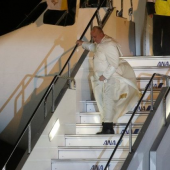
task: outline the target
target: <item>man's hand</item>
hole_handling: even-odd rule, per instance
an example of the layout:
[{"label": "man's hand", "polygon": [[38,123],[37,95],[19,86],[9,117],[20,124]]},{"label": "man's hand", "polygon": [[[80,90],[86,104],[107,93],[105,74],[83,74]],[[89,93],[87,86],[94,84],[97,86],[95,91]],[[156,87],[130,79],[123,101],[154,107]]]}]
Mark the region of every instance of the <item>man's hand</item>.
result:
[{"label": "man's hand", "polygon": [[76,43],[78,46],[82,45],[83,42],[85,42],[81,40],[77,40]]},{"label": "man's hand", "polygon": [[149,18],[153,18],[153,14],[148,15],[151,17]]},{"label": "man's hand", "polygon": [[102,74],[99,78],[100,81],[104,81],[106,79]]}]

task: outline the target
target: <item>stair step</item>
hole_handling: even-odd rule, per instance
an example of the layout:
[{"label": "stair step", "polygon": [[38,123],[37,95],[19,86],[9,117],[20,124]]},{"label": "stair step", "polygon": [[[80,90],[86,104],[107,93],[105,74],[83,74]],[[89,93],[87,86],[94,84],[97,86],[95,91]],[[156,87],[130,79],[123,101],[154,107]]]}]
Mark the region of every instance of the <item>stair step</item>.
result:
[{"label": "stair step", "polygon": [[121,58],[126,60],[127,61],[128,61],[131,66],[150,66],[148,67],[152,66],[156,66],[160,67],[165,66],[169,66],[170,64],[170,57],[168,56],[164,57],[148,56],[138,56],[136,57],[121,57]]},{"label": "stair step", "polygon": [[[86,159],[93,159],[97,158],[98,159],[109,158],[113,151],[115,147],[108,147],[110,148],[102,147],[59,147],[58,150],[59,159],[79,159],[77,158]],[[126,158],[129,152],[129,148],[127,147],[118,147],[118,148],[113,158]]]},{"label": "stair step", "polygon": [[[152,67],[152,66],[157,67],[169,66],[170,64],[170,57],[168,56],[164,57],[160,56],[162,57],[150,56],[140,56],[134,57],[136,56],[130,57],[126,57],[122,56],[124,57],[119,57],[125,60],[133,67],[139,66]],[[83,64],[83,68],[89,68],[89,62],[91,67],[92,65],[93,67],[93,61],[92,57],[87,57]],[[118,0],[119,2],[121,1],[119,0]]]},{"label": "stair step", "polygon": [[[148,83],[151,78],[152,77],[136,77],[136,80],[139,81],[148,81]],[[160,76],[156,76],[153,78],[153,82],[154,81],[160,80],[158,81],[164,80],[164,78]]]},{"label": "stair step", "polygon": [[[96,103],[96,101],[94,100],[88,100],[84,101],[80,101],[80,103]],[[151,102],[151,100],[142,100],[142,102]],[[155,100],[154,101],[155,103]]]},{"label": "stair step", "polygon": [[[90,115],[88,116],[93,115],[97,115],[101,113],[97,112],[84,112],[86,113],[80,112],[82,113],[78,113],[82,116],[83,115]],[[151,112],[149,111],[138,111],[137,110],[136,115],[148,114],[147,115]],[[130,111],[126,113],[125,116],[129,115],[133,113],[133,111]]]},{"label": "stair step", "polygon": [[[93,113],[87,112],[89,113],[78,113],[77,116],[77,122],[84,123],[101,123],[100,117],[100,113],[98,112],[91,112]],[[144,111],[146,112],[137,112],[137,114],[133,117],[132,122],[135,123],[143,123],[146,119],[149,113],[149,111]],[[128,112],[130,113],[126,114],[118,119],[116,123],[127,123],[130,118],[130,117],[132,113],[133,112]]]},{"label": "stair step", "polygon": [[[94,123],[88,124],[90,123],[86,124],[81,124],[77,123],[76,126],[77,127],[102,127],[102,124],[100,123]],[[122,127],[126,126],[126,123],[115,123],[114,122],[113,127],[117,127],[124,126]],[[133,123],[132,126],[139,126],[143,125],[143,123]]]},{"label": "stair step", "polygon": [[[76,134],[96,134],[96,133],[101,131],[102,129],[102,125],[100,124],[96,124],[97,123],[93,124],[76,124]],[[115,124],[114,126],[114,130],[116,134],[121,134],[122,132],[125,128],[126,127],[126,123],[122,124],[124,123],[118,123],[120,124]],[[138,134],[143,124],[144,123],[135,123],[137,124],[132,124],[132,133],[134,134]],[[128,128],[126,133],[130,132],[129,131],[129,128]]]},{"label": "stair step", "polygon": [[[81,170],[104,170],[106,163],[107,165],[108,159],[52,159],[51,166],[52,166],[52,170]],[[112,159],[109,165],[109,169],[120,170],[122,166],[125,159],[121,158],[123,159]]]},{"label": "stair step", "polygon": [[[96,101],[80,101],[79,104],[79,111],[82,112],[97,112],[98,110],[97,104]],[[142,100],[142,101],[139,107],[139,110],[141,110],[141,108],[144,110],[150,109],[147,107],[151,105],[151,101],[149,100]],[[144,98],[148,99],[146,98],[150,98],[150,92],[149,92],[145,95],[146,97]],[[159,91],[155,93],[154,92],[154,96],[156,100],[156,96],[158,96],[159,92]],[[155,100],[154,101],[153,99],[153,104],[155,101]]]},{"label": "stair step", "polygon": [[133,69],[135,73],[136,77],[150,77],[155,73],[164,74],[168,73],[169,67],[170,66],[166,67],[155,67],[157,66],[153,67],[155,66],[149,67],[151,66],[145,67],[147,66],[143,67],[140,67],[142,66],[134,67],[133,65]]},{"label": "stair step", "polygon": [[[166,85],[165,80],[154,80],[153,83],[153,90],[158,89],[160,90],[161,87],[165,87]],[[144,91],[144,90],[149,82],[149,80],[145,80],[141,81],[137,81],[137,87],[143,91]]]},{"label": "stair step", "polygon": [[[91,135],[65,135],[65,140],[66,146],[115,146],[117,143],[120,137],[120,134],[106,135],[95,135],[89,134]],[[121,141],[120,146],[128,146],[129,142],[129,135],[126,134],[122,140],[122,143]],[[133,144],[135,140],[137,136],[138,135],[134,134],[132,136],[132,142]]]},{"label": "stair step", "polygon": [[[160,92],[162,88],[153,88],[153,92]],[[139,89],[142,93],[146,90],[144,88],[141,88]],[[151,90],[150,87],[147,91],[148,92],[152,91]]]}]

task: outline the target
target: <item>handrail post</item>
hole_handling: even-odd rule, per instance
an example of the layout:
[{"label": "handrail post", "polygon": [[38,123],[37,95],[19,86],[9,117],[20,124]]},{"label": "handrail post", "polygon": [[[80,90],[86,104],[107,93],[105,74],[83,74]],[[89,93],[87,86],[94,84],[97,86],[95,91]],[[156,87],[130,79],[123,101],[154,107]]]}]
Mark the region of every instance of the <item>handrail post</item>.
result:
[{"label": "handrail post", "polygon": [[169,87],[169,77],[166,77],[166,86]]},{"label": "handrail post", "polygon": [[164,113],[163,112],[164,118],[164,125],[166,125],[166,98],[164,96],[163,103],[163,111]]},{"label": "handrail post", "polygon": [[[93,20],[90,25],[90,32],[92,30],[93,26]],[[90,42],[93,42],[92,36],[90,34]]]},{"label": "handrail post", "polygon": [[28,126],[28,154],[32,153],[31,152],[31,122]]},{"label": "handrail post", "polygon": [[[70,77],[70,61],[69,59],[68,66],[68,77]],[[69,88],[71,88],[71,80],[69,78],[68,82],[69,84]]]},{"label": "handrail post", "polygon": [[52,112],[53,114],[55,109],[54,108],[54,84],[53,82],[52,89]]},{"label": "handrail post", "polygon": [[132,151],[132,122],[130,122],[129,127],[129,153],[133,152]]},{"label": "handrail post", "polygon": [[132,0],[130,0],[131,7],[129,9],[129,13],[130,21],[132,21],[133,8],[133,4]]},{"label": "handrail post", "polygon": [[47,114],[47,98],[45,98],[44,103],[44,118],[46,118]]},{"label": "handrail post", "polygon": [[109,8],[110,10],[113,9],[113,2],[114,1],[110,0],[110,7]]},{"label": "handrail post", "polygon": [[153,79],[151,82],[150,88],[151,90],[150,89],[151,102],[151,110],[153,110]]},{"label": "handrail post", "polygon": [[99,12],[98,10],[96,15],[97,21],[99,26],[102,27],[102,23],[99,13]]},{"label": "handrail post", "polygon": [[[167,122],[166,117],[166,96],[163,101],[163,105],[164,113],[164,124],[166,125]],[[166,86],[169,87],[169,77],[167,75],[166,80]]]}]

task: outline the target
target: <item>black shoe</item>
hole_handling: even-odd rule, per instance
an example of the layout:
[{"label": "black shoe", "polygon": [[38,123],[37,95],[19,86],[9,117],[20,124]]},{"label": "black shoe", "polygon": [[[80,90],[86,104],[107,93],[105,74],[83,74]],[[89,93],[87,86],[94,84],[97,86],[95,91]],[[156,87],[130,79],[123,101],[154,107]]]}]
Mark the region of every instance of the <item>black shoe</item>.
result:
[{"label": "black shoe", "polygon": [[106,130],[103,131],[103,130],[100,132],[95,133],[97,134],[115,134],[114,129],[110,130],[110,129]]},{"label": "black shoe", "polygon": [[97,134],[104,134],[105,126],[103,121],[102,123],[102,131],[100,132],[95,133]]},{"label": "black shoe", "polygon": [[105,123],[103,122],[102,124],[103,128],[102,126],[102,131],[95,134],[115,134],[113,127],[113,123]]},{"label": "black shoe", "polygon": [[110,134],[115,134],[115,132],[113,128],[113,122],[109,123],[105,123],[107,128],[107,133]]}]

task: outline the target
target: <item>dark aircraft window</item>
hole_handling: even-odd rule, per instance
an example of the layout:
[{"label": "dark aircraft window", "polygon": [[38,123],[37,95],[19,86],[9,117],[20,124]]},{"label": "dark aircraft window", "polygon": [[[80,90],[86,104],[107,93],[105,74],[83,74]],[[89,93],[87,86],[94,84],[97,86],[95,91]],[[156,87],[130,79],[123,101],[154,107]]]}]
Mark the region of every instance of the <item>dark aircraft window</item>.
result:
[{"label": "dark aircraft window", "polygon": [[69,0],[67,1],[68,5],[68,10],[61,11],[59,10],[52,10],[48,9],[44,14],[43,22],[46,24],[57,25],[63,26],[72,25],[75,23],[76,7],[76,0]]}]

